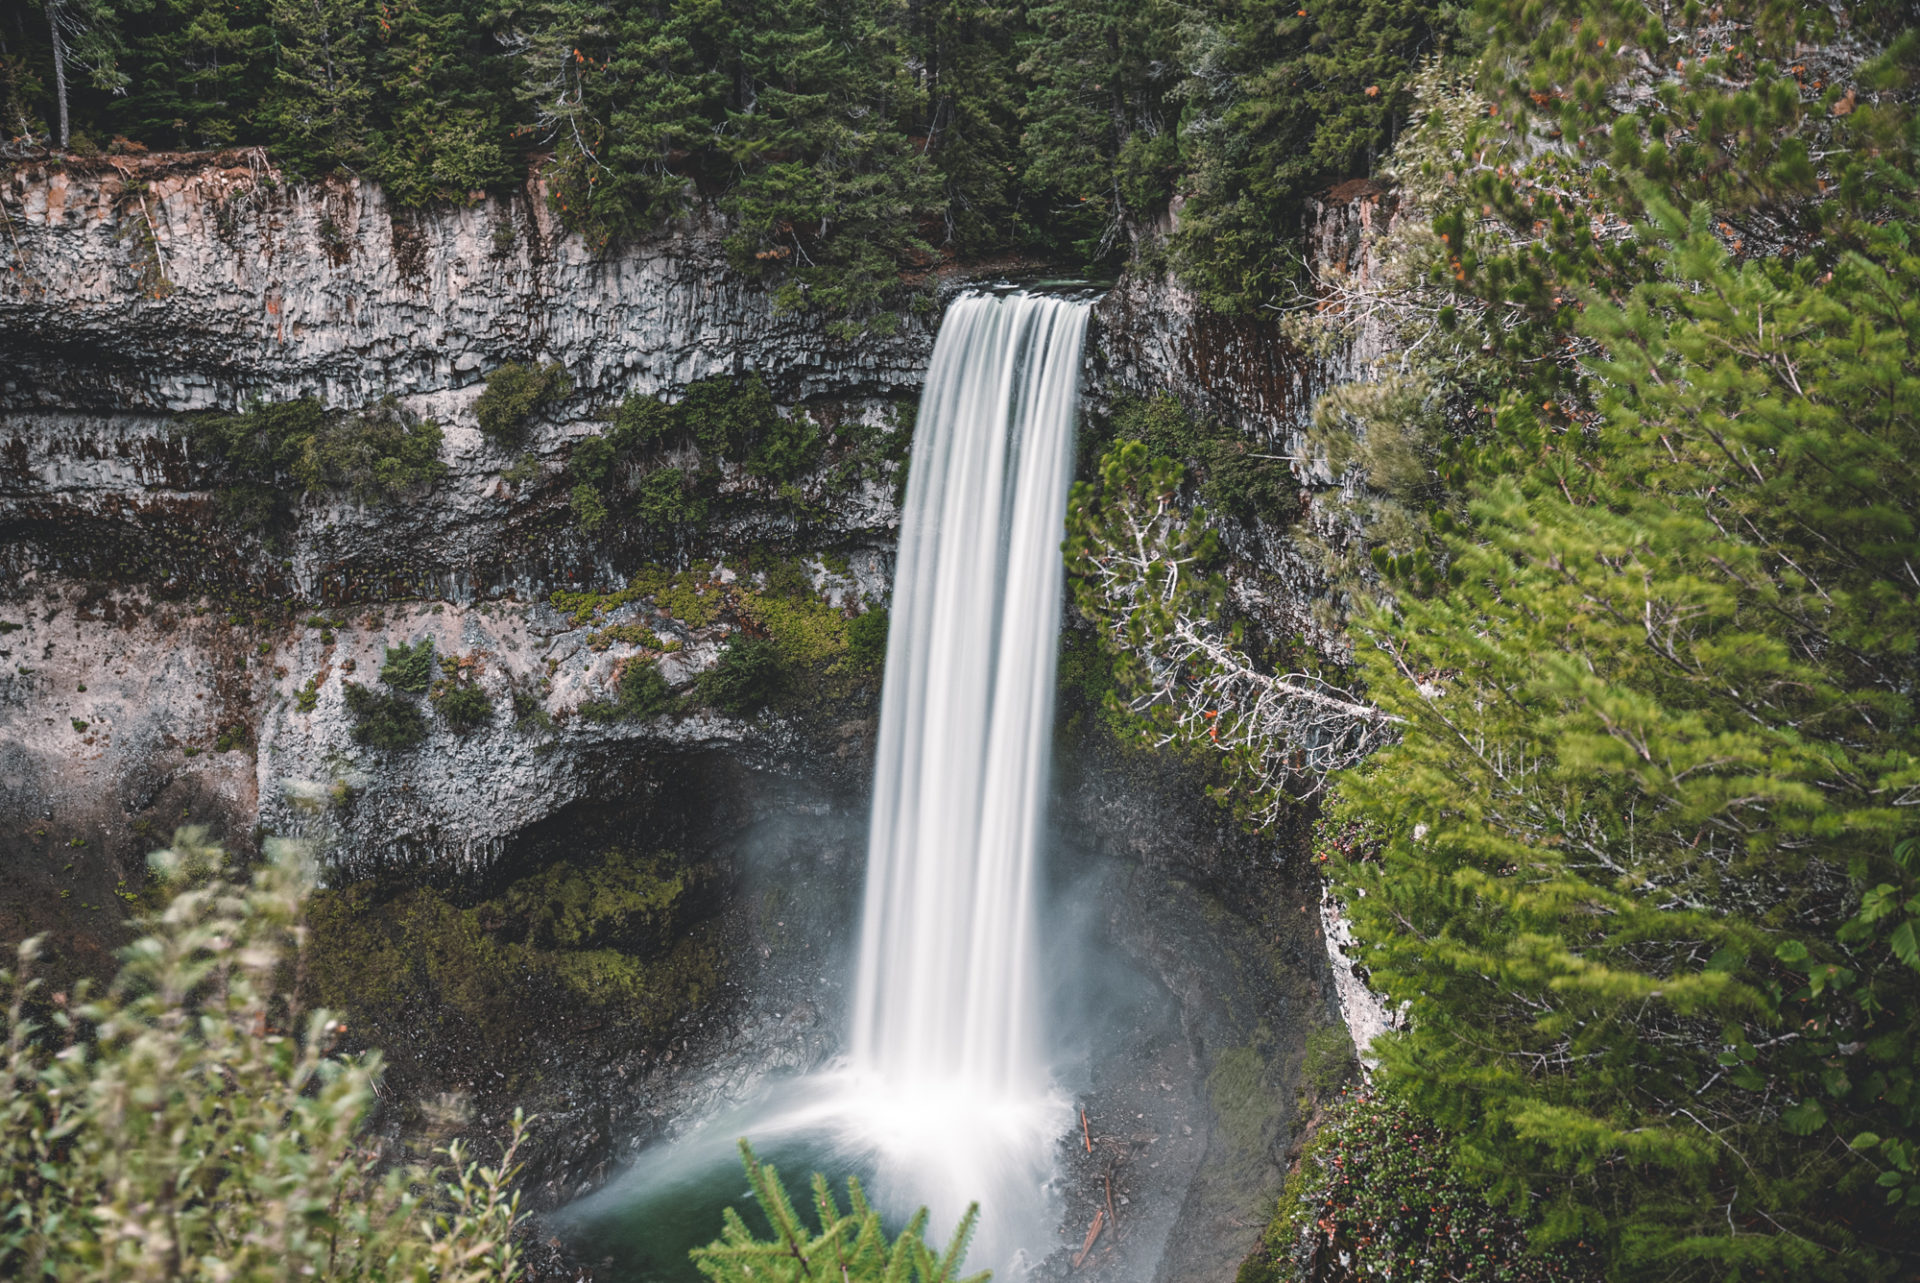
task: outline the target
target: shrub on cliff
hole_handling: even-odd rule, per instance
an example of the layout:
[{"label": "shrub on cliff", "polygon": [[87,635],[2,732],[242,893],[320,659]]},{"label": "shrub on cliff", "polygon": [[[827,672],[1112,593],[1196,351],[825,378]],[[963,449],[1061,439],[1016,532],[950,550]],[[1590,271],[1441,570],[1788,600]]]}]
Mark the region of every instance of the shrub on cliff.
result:
[{"label": "shrub on cliff", "polygon": [[669,466],[651,472],[641,481],[634,499],[634,510],[644,523],[655,528],[697,524],[705,519],[708,502],[698,477],[687,469]]},{"label": "shrub on cliff", "polygon": [[417,702],[402,695],[373,689],[348,681],[343,688],[346,704],[355,719],[352,736],[356,743],[380,749],[401,750],[413,747],[424,741],[429,730]]},{"label": "shrub on cliff", "polygon": [[218,462],[224,475],[217,489],[226,514],[247,529],[267,529],[288,517],[288,478],[304,493],[348,493],[364,504],[390,503],[431,484],[447,472],[440,456],[444,433],[435,421],[417,419],[389,396],[357,411],[330,410],[314,397],[276,403],[256,402],[238,414],[199,414],[186,420],[189,439]]},{"label": "shrub on cliff", "polygon": [[458,733],[467,734],[491,721],[492,705],[485,691],[476,684],[454,682],[450,684],[433,698],[433,706],[443,719]]},{"label": "shrub on cliff", "polygon": [[428,693],[435,673],[433,638],[427,637],[414,644],[385,648],[383,664],[379,672],[381,682],[400,692],[417,695]]},{"label": "shrub on cliff", "polygon": [[507,363],[487,375],[484,390],[473,406],[478,426],[489,440],[502,447],[516,446],[522,438],[527,421],[538,409],[570,392],[571,384],[563,367],[557,364],[541,366]]},{"label": "shrub on cliff", "polygon": [[765,639],[735,637],[723,650],[716,666],[701,675],[698,684],[698,693],[704,701],[720,711],[740,716],[756,711],[778,697],[788,686],[787,665],[776,642]]},{"label": "shrub on cliff", "polygon": [[578,708],[581,715],[591,721],[604,722],[626,719],[644,720],[671,710],[676,702],[664,677],[652,661],[636,659],[628,662],[622,671],[616,689],[616,698],[611,701],[588,701]]},{"label": "shrub on cliff", "polygon": [[[286,1279],[436,1279],[444,1283],[494,1283],[519,1277],[518,1198],[509,1191],[520,1126],[500,1165],[483,1168],[458,1141],[444,1150],[448,1166],[433,1170],[385,1163],[367,1127],[383,1067],[378,1052],[352,1058],[334,1051],[342,1027],[329,1010],[305,1010],[283,983],[300,969],[302,908],[314,882],[309,859],[296,844],[273,840],[249,883],[218,878],[225,857],[195,830],[181,830],[172,849],[152,856],[156,874],[180,889],[123,956],[123,970],[104,994],[41,995],[29,974],[39,952],[37,940],[20,945],[18,972],[0,972],[0,991],[7,992],[5,1094],[0,1099],[0,1276],[93,1283],[216,1278],[244,1283]],[[30,1007],[50,1011],[44,1023],[29,1017]]]}]

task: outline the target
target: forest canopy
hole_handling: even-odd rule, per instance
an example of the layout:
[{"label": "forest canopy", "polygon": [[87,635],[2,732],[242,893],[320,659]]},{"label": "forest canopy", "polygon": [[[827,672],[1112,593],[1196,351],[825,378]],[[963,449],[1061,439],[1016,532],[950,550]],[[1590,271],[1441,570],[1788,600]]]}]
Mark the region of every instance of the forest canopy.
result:
[{"label": "forest canopy", "polygon": [[1325,0],[1302,7],[1242,0],[1040,0],[1001,6],[970,0],[832,0],[746,4],[733,0],[51,0],[44,6],[13,5],[0,33],[0,132],[16,143],[53,143],[81,152],[263,146],[292,175],[344,171],[376,178],[400,207],[459,200],[542,173],[562,220],[602,245],[648,233],[702,203],[727,217],[727,248],[736,266],[775,278],[786,305],[842,313],[871,310],[899,274],[950,257],[1021,253],[1097,270],[1168,250],[1217,306],[1250,308],[1289,282],[1303,197],[1365,171],[1408,121],[1410,71],[1457,39],[1456,9],[1397,0]]}]

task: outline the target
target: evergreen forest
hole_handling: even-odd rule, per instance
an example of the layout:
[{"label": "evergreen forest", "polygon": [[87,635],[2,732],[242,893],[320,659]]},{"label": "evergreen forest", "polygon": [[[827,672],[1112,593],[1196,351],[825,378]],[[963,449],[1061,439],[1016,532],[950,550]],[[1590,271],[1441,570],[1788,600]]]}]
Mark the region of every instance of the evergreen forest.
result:
[{"label": "evergreen forest", "polygon": [[[10,0],[0,30],[0,133],[88,152],[263,146],[290,175],[359,174],[377,180],[401,207],[460,200],[544,175],[563,221],[602,246],[642,237],[705,205],[725,215],[734,264],[777,279],[789,305],[869,315],[896,299],[898,275],[954,258],[1026,257],[1109,274],[1135,252],[1171,254],[1219,307],[1253,308],[1293,278],[1301,201],[1336,180],[1366,171],[1407,123],[1412,69],[1458,44],[1458,7],[1397,0],[1337,0],[1295,13],[1267,3],[1062,0],[1003,6],[956,0],[743,3],[739,0],[539,0],[525,4],[469,0],[54,0],[43,7]],[[1191,212],[1169,250],[1160,245],[1176,192]]]}]

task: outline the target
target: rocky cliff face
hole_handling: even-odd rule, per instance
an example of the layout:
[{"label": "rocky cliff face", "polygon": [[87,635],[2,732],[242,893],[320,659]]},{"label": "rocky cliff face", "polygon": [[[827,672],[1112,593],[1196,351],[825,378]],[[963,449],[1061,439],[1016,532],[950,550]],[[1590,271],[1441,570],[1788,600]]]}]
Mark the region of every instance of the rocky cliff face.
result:
[{"label": "rocky cliff face", "polygon": [[[284,782],[356,771],[370,779],[351,838],[368,850],[435,849],[459,865],[481,860],[544,805],[523,786],[526,746],[502,723],[377,765],[348,741],[339,699],[349,663],[373,664],[382,646],[433,633],[451,651],[478,656],[495,699],[548,677],[543,712],[560,714],[601,693],[632,644],[594,650],[541,603],[555,587],[613,587],[664,548],[653,532],[618,528],[585,538],[567,517],[564,465],[574,443],[624,395],[668,394],[715,373],[759,372],[785,406],[832,422],[888,424],[917,391],[932,340],[932,316],[906,315],[891,333],[841,339],[818,316],[777,310],[765,288],[727,267],[711,227],[692,225],[610,255],[560,231],[539,188],[421,213],[392,209],[371,183],[288,183],[255,152],[23,164],[0,185],[8,271],[0,279],[0,341],[10,356],[0,380],[0,562],[33,640],[19,638],[0,713],[9,725],[7,811],[42,815],[47,798],[80,793],[66,726],[87,720],[103,781],[207,772],[211,764],[178,755],[222,741],[253,746],[254,778],[227,790],[250,821],[280,822]],[[308,395],[348,407],[389,395],[444,426],[446,477],[412,501],[372,506],[325,494],[294,500],[295,529],[274,546],[221,532],[210,471],[177,430],[179,413]],[[1296,453],[1313,393],[1337,369],[1296,358],[1268,319],[1216,317],[1170,283],[1125,280],[1100,303],[1087,362],[1089,406],[1169,388],[1279,453]],[[736,471],[722,485],[730,500],[698,552],[766,544],[855,554],[862,594],[883,599],[896,510],[892,486],[871,483],[827,493],[824,468],[798,486],[807,514]],[[485,373],[509,360],[561,363],[576,392],[532,424],[524,449],[504,452],[479,433],[472,412]],[[116,585],[124,668],[141,693],[96,716],[114,681],[74,606],[61,604],[103,581]],[[1248,531],[1243,554],[1271,572],[1245,595],[1280,628],[1299,624],[1298,601],[1273,599],[1273,582],[1309,584],[1312,573],[1273,532]],[[540,773],[563,804],[577,761],[642,730],[572,728],[543,755]],[[312,629],[264,626],[311,607],[339,614],[338,641],[321,648]],[[674,675],[691,678],[719,642],[690,637]],[[716,719],[672,727],[682,739],[740,738]],[[320,682],[313,713],[286,711],[309,678]],[[390,601],[438,603],[388,615],[363,608]]]},{"label": "rocky cliff face", "polygon": [[[635,600],[586,618],[550,604],[555,589],[615,589],[651,562],[694,568],[705,592],[752,574],[741,554],[769,547],[805,566],[823,603],[847,611],[886,599],[897,515],[897,471],[835,481],[847,424],[897,431],[921,384],[938,308],[850,340],[817,316],[778,310],[761,284],[727,267],[713,227],[698,224],[607,254],[558,229],[538,188],[426,213],[393,210],[371,184],[286,182],[255,152],[21,165],[0,187],[0,576],[0,937],[51,925],[72,971],[101,971],[148,851],[184,820],[209,823],[236,847],[308,824],[289,791],[329,794],[336,881],[400,869],[467,884],[541,858],[576,813],[616,803],[636,816],[623,832],[644,845],[659,814],[718,816],[697,843],[726,863],[752,832],[833,830],[782,866],[791,881],[851,882],[878,682],[855,683],[803,712],[742,718],[703,712],[606,721],[580,716],[581,706],[610,697],[623,663],[649,657],[679,690],[712,666],[734,623],[664,615]],[[824,463],[783,491],[732,469],[698,537],[621,526],[586,534],[568,516],[565,465],[574,447],[626,395],[678,395],[696,379],[751,372],[762,375],[785,413],[809,413],[830,432]],[[334,494],[291,498],[292,526],[271,544],[222,523],[215,473],[178,430],[179,414],[305,396],[348,408],[387,396],[443,426],[445,477],[405,502],[368,506]],[[1346,367],[1291,351],[1270,319],[1217,317],[1169,283],[1123,280],[1098,306],[1085,376],[1088,407],[1168,389],[1278,454],[1296,455],[1314,394]],[[679,1107],[672,1047],[616,1038],[587,1023],[543,1062],[539,1047],[482,1074],[490,1048],[463,1050],[462,1076],[509,1102],[491,1075],[537,1073],[563,1133],[538,1174],[548,1198],[561,1198]],[[430,716],[425,741],[401,751],[354,743],[346,684],[373,684],[387,647],[430,638],[488,698],[487,716],[463,731]],[[833,1045],[820,1015],[768,1009],[675,1035],[684,1062],[719,1057],[742,1073],[819,1058]],[[480,433],[472,410],[486,374],[508,360],[563,364],[575,392],[531,421],[524,447],[504,452]],[[1239,532],[1244,601],[1279,629],[1300,627],[1313,578],[1279,530]],[[779,961],[773,920],[738,896],[726,928],[742,952]],[[1268,1194],[1278,1115],[1257,1125],[1258,1174],[1207,1205],[1250,1208]],[[588,1102],[644,1072],[646,1127]],[[1207,1082],[1216,1032],[1168,1037],[1166,1054]],[[1273,1044],[1233,1026],[1277,1083],[1297,1049],[1291,1032]],[[1289,949],[1311,970],[1316,922],[1288,915]],[[729,796],[764,799],[718,809],[683,793],[726,777]],[[1318,993],[1292,996],[1293,1019],[1310,1019]],[[1302,511],[1324,480],[1302,465]],[[1142,834],[1165,827],[1130,811]],[[1191,1163],[1213,1144],[1202,1126]]]},{"label": "rocky cliff face", "polygon": [[[892,336],[836,341],[816,317],[776,311],[766,290],[727,268],[709,229],[691,227],[610,257],[557,230],[539,189],[415,216],[389,208],[375,185],[285,183],[256,152],[18,167],[0,188],[10,269],[0,283],[0,342],[11,356],[0,378],[0,561],[12,581],[10,671],[0,679],[0,719],[7,727],[2,807],[135,862],[146,839],[129,828],[161,791],[127,781],[218,777],[235,833],[293,822],[282,800],[288,782],[356,779],[340,848],[371,862],[404,854],[470,868],[485,864],[515,831],[570,802],[619,744],[741,744],[770,761],[793,737],[708,716],[527,734],[507,696],[537,687],[542,718],[603,696],[636,643],[584,641],[634,610],[575,626],[544,604],[555,587],[614,587],[664,548],[652,531],[614,530],[587,539],[568,518],[563,462],[596,416],[629,394],[670,394],[710,375],[758,371],[784,403],[835,423],[880,422],[918,387],[932,330],[911,317]],[[338,495],[296,498],[294,530],[272,545],[222,529],[209,470],[176,430],[178,413],[309,395],[349,407],[388,395],[444,426],[446,476],[411,502],[368,506]],[[850,561],[841,593],[884,598],[895,503],[891,485],[840,486],[826,504],[821,475],[800,482],[808,519],[736,471],[721,482],[727,515],[704,533],[713,547],[833,548]],[[341,693],[354,672],[370,683],[384,646],[432,635],[441,653],[471,656],[496,713],[470,735],[438,727],[418,750],[384,754],[352,745]],[[479,433],[471,411],[485,373],[510,359],[563,364],[576,392],[532,424],[523,450],[501,451]],[[662,668],[682,683],[712,662],[726,629],[687,634]],[[113,622],[80,606],[87,582]],[[311,609],[332,610],[334,626],[306,627]],[[420,604],[391,612],[364,608],[396,599]],[[310,710],[294,697],[310,681]]]},{"label": "rocky cliff face", "polygon": [[507,360],[558,361],[589,399],[674,388],[711,374],[765,371],[788,399],[859,391],[883,395],[917,387],[931,339],[928,325],[908,323],[891,337],[830,342],[816,317],[778,310],[757,283],[725,268],[709,227],[688,226],[644,244],[606,255],[559,231],[541,188],[417,214],[389,207],[377,185],[348,179],[308,184],[287,182],[254,152],[20,166],[0,190],[11,268],[0,287],[0,320],[15,355],[3,386],[9,408],[50,403],[173,412],[235,405],[247,397],[319,396],[332,404],[460,389]]}]

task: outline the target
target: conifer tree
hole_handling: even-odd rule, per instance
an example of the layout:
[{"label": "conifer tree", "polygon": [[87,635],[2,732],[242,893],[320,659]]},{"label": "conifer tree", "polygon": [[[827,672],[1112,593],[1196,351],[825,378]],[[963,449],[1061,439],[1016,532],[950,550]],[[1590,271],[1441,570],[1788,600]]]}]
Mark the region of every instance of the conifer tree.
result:
[{"label": "conifer tree", "polygon": [[277,48],[274,70],[274,88],[263,104],[264,122],[275,138],[277,155],[299,173],[317,173],[341,164],[352,166],[363,160],[372,90],[370,79],[372,10],[367,0],[274,0],[273,17]]},{"label": "conifer tree", "polygon": [[123,90],[127,80],[117,63],[124,51],[117,12],[106,0],[44,0],[44,12],[48,29],[57,106],[57,142],[62,149],[69,145],[71,133],[69,103],[70,82],[76,72],[83,72],[93,88],[110,91]]},{"label": "conifer tree", "polygon": [[773,1163],[760,1163],[745,1139],[740,1144],[743,1163],[756,1202],[772,1227],[771,1239],[758,1239],[734,1208],[725,1209],[722,1238],[691,1253],[696,1267],[716,1283],[800,1283],[829,1278],[856,1283],[987,1283],[987,1272],[962,1277],[960,1271],[977,1217],[977,1206],[968,1209],[944,1253],[936,1253],[924,1240],[928,1212],[922,1207],[890,1244],[877,1211],[868,1204],[858,1179],[849,1179],[849,1209],[843,1213],[824,1176],[816,1173],[812,1182],[812,1207],[819,1229],[810,1229],[792,1201]]},{"label": "conifer tree", "polygon": [[459,0],[392,0],[383,7],[380,67],[380,119],[372,135],[373,169],[395,202],[408,207],[434,200],[460,200],[471,192],[508,181],[513,172],[508,160],[510,81],[504,62],[492,55],[496,47],[477,10]]},{"label": "conifer tree", "polygon": [[937,211],[939,230],[927,238],[951,250],[976,253],[1001,247],[1017,234],[1013,224],[1017,159],[1016,9],[973,0],[919,0],[904,7],[899,55],[912,70],[917,97],[910,103],[920,148],[938,172]]},{"label": "conifer tree", "polygon": [[[1591,368],[1604,393],[1591,450],[1541,433],[1540,417],[1510,405],[1501,428],[1515,446],[1478,485],[1471,526],[1454,530],[1445,585],[1423,595],[1404,580],[1397,607],[1370,619],[1362,655],[1376,699],[1410,724],[1404,738],[1342,784],[1348,810],[1390,833],[1379,859],[1343,869],[1376,985],[1411,1008],[1412,1032],[1383,1050],[1393,1080],[1451,1129],[1497,1191],[1545,1205],[1547,1236],[1603,1243],[1621,1276],[1786,1270],[1798,1277],[1875,1277],[1910,1267],[1920,1214],[1913,1196],[1920,1118],[1913,1068],[1920,1059],[1920,850],[1911,806],[1920,793],[1920,743],[1913,712],[1920,621],[1920,319],[1920,260],[1900,222],[1851,226],[1856,247],[1823,273],[1808,265],[1735,261],[1704,205],[1685,218],[1648,190],[1650,278],[1619,301],[1590,296],[1576,328],[1607,354]],[[1914,185],[1905,176],[1891,208],[1913,217]]]},{"label": "conifer tree", "polygon": [[271,0],[145,0],[129,7],[126,23],[130,55],[125,64],[128,78],[125,95],[114,100],[110,115],[119,131],[157,147],[218,147],[266,140],[271,135],[255,111],[273,86]]},{"label": "conifer tree", "polygon": [[1089,0],[1049,0],[1029,7],[1019,69],[1026,84],[1021,135],[1022,181],[1037,205],[1027,216],[1056,243],[1072,244],[1086,260],[1094,260],[1164,214],[1177,161],[1177,144],[1164,94],[1172,87],[1169,69],[1177,43],[1171,8],[1160,0],[1130,0],[1122,5]]},{"label": "conifer tree", "polygon": [[1291,248],[1297,239],[1304,197],[1340,179],[1364,176],[1404,123],[1411,103],[1410,80],[1421,59],[1440,53],[1453,31],[1453,11],[1409,0],[1330,0],[1277,4],[1270,0],[1237,0],[1216,12],[1200,11],[1185,27],[1182,139],[1187,152],[1187,200],[1174,246],[1176,265],[1216,308],[1241,311],[1272,299],[1295,270]]}]

